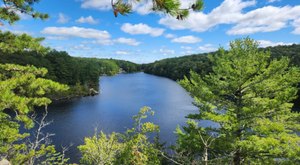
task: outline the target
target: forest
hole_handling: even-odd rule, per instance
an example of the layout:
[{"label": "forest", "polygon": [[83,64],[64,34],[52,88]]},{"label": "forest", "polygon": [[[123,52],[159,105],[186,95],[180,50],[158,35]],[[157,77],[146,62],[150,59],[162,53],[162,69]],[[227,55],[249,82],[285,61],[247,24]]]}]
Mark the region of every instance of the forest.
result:
[{"label": "forest", "polygon": [[[217,52],[198,54],[187,56],[175,58],[171,58],[153,62],[153,63],[141,65],[142,70],[146,73],[152,74],[160,76],[169,78],[175,80],[180,80],[184,78],[184,76],[189,76],[190,71],[193,71],[203,76],[211,72],[212,70],[212,64],[208,57],[209,54],[213,55],[219,53]],[[267,52],[271,52],[271,59],[276,59],[284,57],[288,57],[291,60],[290,65],[300,67],[300,45],[296,44],[291,45],[282,45],[271,47],[263,48],[259,48],[260,51]],[[295,110],[300,111],[300,98],[299,96],[294,102],[295,106],[294,107]],[[300,92],[298,95],[300,96]],[[299,84],[300,87],[300,81]]]},{"label": "forest", "polygon": [[[131,62],[119,60],[108,59],[86,58],[74,57],[70,56],[67,52],[52,50],[48,48],[40,46],[41,49],[47,50],[46,52],[28,51],[23,52],[18,51],[14,52],[5,51],[1,51],[1,59],[0,63],[4,64],[7,63],[16,64],[25,66],[28,65],[32,65],[39,68],[46,68],[48,72],[45,78],[64,84],[69,85],[70,89],[65,92],[52,94],[51,97],[53,99],[65,99],[74,97],[90,95],[90,89],[99,90],[99,76],[107,75],[109,76],[114,75],[120,72],[120,67],[124,71],[128,73],[135,72],[139,70],[139,66]],[[10,37],[15,39],[11,42],[15,42],[19,39],[24,38],[34,39],[29,36],[25,34],[19,36],[13,34],[9,32],[1,32],[0,30],[0,35],[2,38],[6,38]],[[4,43],[1,45],[4,47]],[[37,41],[39,42],[43,40]]]}]

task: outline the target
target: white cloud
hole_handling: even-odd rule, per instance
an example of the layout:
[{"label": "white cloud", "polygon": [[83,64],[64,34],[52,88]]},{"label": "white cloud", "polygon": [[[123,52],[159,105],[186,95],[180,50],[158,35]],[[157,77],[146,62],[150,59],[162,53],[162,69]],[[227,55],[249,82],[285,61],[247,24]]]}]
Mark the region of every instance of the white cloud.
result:
[{"label": "white cloud", "polygon": [[207,14],[200,12],[191,12],[188,18],[184,21],[180,21],[175,18],[167,16],[159,20],[159,23],[168,27],[174,30],[179,30],[188,29],[192,31],[199,32],[204,32],[209,30],[219,25],[224,24],[234,25],[233,28],[228,31],[227,34],[232,35],[237,35],[250,34],[260,32],[268,32],[275,31],[279,30],[288,26],[289,22],[300,18],[300,5],[292,7],[288,6],[281,7],[267,6],[259,8],[245,12],[243,10],[256,4],[256,0],[250,0],[246,1],[240,0],[224,0],[220,5]]},{"label": "white cloud", "polygon": [[192,50],[194,48],[187,46],[181,46],[181,49],[188,50]]},{"label": "white cloud", "polygon": [[89,8],[101,10],[106,10],[111,8],[111,1],[109,0],[83,0],[82,4],[81,5],[82,8]]},{"label": "white cloud", "polygon": [[260,47],[267,47],[272,46],[270,47],[281,45],[291,45],[294,43],[290,43],[278,42],[274,42],[267,40],[258,40]]},{"label": "white cloud", "polygon": [[288,24],[290,20],[293,20],[300,16],[300,6],[293,7],[287,6],[283,7],[265,6],[267,7],[260,8],[249,12],[244,15],[243,14],[243,19],[239,22],[230,30],[226,33],[233,35],[242,34],[251,34],[259,32],[270,32],[279,30],[283,28],[287,27]]},{"label": "white cloud", "polygon": [[267,0],[268,3],[278,2],[282,0]]},{"label": "white cloud", "polygon": [[198,49],[202,52],[206,53],[207,52],[212,52],[217,50],[217,48],[213,47],[214,46],[210,44],[206,44],[202,46],[199,46]]},{"label": "white cloud", "polygon": [[201,42],[201,39],[197,37],[190,35],[186,36],[184,36],[176,38],[173,39],[172,42],[179,43],[192,44],[196,43]]},{"label": "white cloud", "polygon": [[175,54],[175,50],[163,48],[159,49],[160,50],[158,51],[164,55],[170,55],[171,53],[171,55],[174,54]]},{"label": "white cloud", "polygon": [[291,33],[300,35],[300,18],[296,20],[292,23],[295,28],[293,32]]},{"label": "white cloud", "polygon": [[73,48],[73,49],[78,50],[91,50],[91,48],[83,44],[78,44],[80,45],[75,45]]},{"label": "white cloud", "polygon": [[78,23],[83,23],[94,24],[98,24],[99,20],[94,19],[92,16],[85,17],[81,16],[80,18],[75,21]]},{"label": "white cloud", "polygon": [[133,46],[137,46],[141,43],[139,41],[138,43],[135,39],[127,38],[119,38],[113,41],[116,43],[125,44]]},{"label": "white cloud", "polygon": [[66,40],[67,38],[63,36],[47,36],[46,39],[55,40]]},{"label": "white cloud", "polygon": [[147,14],[152,13],[153,4],[152,1],[148,1],[144,2],[138,3],[133,3],[133,7],[132,5],[133,10],[142,15],[146,15]]},{"label": "white cloud", "polygon": [[73,26],[74,27],[47,27],[42,30],[41,33],[51,35],[61,36],[70,37],[75,37],[93,39],[99,39],[106,40],[110,38],[110,34],[106,31],[103,31],[95,29],[89,28],[85,28]]},{"label": "white cloud", "polygon": [[134,24],[126,23],[122,25],[121,30],[125,32],[133,35],[142,34],[148,34],[154,37],[160,36],[164,33],[164,29],[158,28],[153,28],[147,25],[142,23],[136,24]]},{"label": "white cloud", "polygon": [[92,44],[105,45],[113,45],[114,44],[112,40],[110,39],[99,39],[91,42]]},{"label": "white cloud", "polygon": [[214,9],[208,14],[206,14],[202,12],[191,12],[188,18],[183,21],[177,20],[176,18],[168,16],[161,19],[160,19],[159,23],[164,25],[174,30],[178,30],[189,29],[193,31],[199,32],[203,32],[208,30],[213,27],[219,24],[226,24],[233,23],[237,20],[241,19],[241,12],[243,8],[251,6],[255,4],[254,0],[242,2],[241,0],[225,0],[221,5]]},{"label": "white cloud", "polygon": [[117,51],[116,50],[115,54],[120,55],[128,55],[130,53],[126,51],[119,51],[121,50]]},{"label": "white cloud", "polygon": [[171,38],[175,38],[176,36],[173,34],[166,34],[165,37],[171,39]]},{"label": "white cloud", "polygon": [[62,13],[59,13],[58,19],[57,22],[58,23],[64,24],[69,22],[70,19],[71,18],[66,15]]},{"label": "white cloud", "polygon": [[195,51],[191,50],[185,50],[187,51],[182,51],[181,53],[182,55],[186,55],[195,54]]}]

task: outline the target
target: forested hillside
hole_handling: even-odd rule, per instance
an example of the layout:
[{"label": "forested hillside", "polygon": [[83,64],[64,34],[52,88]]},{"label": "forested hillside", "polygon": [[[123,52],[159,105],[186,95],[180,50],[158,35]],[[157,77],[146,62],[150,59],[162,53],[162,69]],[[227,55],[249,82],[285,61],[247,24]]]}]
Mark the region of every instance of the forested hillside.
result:
[{"label": "forested hillside", "polygon": [[[56,99],[65,98],[88,95],[90,94],[91,89],[95,90],[99,90],[99,76],[104,75],[114,75],[120,72],[121,70],[127,72],[133,72],[138,71],[139,67],[138,65],[127,61],[107,59],[87,58],[72,57],[68,53],[63,51],[49,50],[50,49],[39,45],[39,42],[43,40],[39,38],[33,38],[25,34],[21,35],[16,35],[9,32],[0,32],[1,38],[4,38],[6,41],[1,44],[1,48],[0,57],[1,55],[0,63],[5,64],[17,64],[25,66],[28,65],[32,65],[38,68],[46,68],[48,72],[45,76],[45,78],[64,84],[69,85],[71,88],[63,93],[59,93],[51,94],[51,97]],[[39,48],[38,51],[21,51],[23,46],[29,47],[31,45]],[[13,44],[16,50],[12,51],[5,51],[6,46]]]},{"label": "forested hillside", "polygon": [[[142,68],[146,74],[147,73],[152,74],[160,76],[167,77],[174,80],[180,80],[184,78],[184,76],[188,76],[191,70],[201,75],[205,75],[211,71],[211,64],[207,56],[209,53],[202,53],[204,54],[199,54],[181,57],[175,58],[171,58],[157,61],[153,63],[147,64],[142,65]],[[280,58],[287,55],[291,60],[291,65],[300,66],[300,44],[294,44],[287,46],[279,46],[263,48],[259,49],[265,51],[271,51],[271,58]],[[296,108],[299,109],[300,107],[300,97],[295,101]],[[211,54],[216,54],[216,52],[212,52]]]},{"label": "forested hillside", "polygon": [[[208,53],[198,54],[187,56],[166,59],[158,61],[148,64],[144,64],[142,67],[145,73],[147,73],[167,77],[174,80],[178,80],[183,79],[185,75],[189,75],[190,70],[192,70],[202,75],[203,75],[211,71],[211,64],[207,56],[209,54],[214,54],[217,52]],[[279,58],[283,56],[288,56],[291,60],[292,65],[300,66],[300,45],[295,44],[288,46],[281,46],[262,48],[260,50],[270,51],[272,58]]]}]

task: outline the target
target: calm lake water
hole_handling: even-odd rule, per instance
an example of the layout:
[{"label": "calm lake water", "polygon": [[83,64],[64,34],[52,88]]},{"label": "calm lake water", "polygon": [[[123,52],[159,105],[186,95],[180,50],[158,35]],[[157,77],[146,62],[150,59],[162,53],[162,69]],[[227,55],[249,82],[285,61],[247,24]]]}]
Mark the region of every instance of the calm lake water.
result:
[{"label": "calm lake water", "polygon": [[87,97],[61,103],[57,103],[49,107],[48,120],[53,120],[53,122],[46,130],[57,135],[52,138],[54,144],[58,147],[62,145],[66,146],[72,143],[73,145],[67,154],[71,158],[71,162],[79,162],[80,154],[76,146],[83,144],[84,137],[93,135],[96,127],[106,133],[117,132],[124,132],[127,128],[131,128],[133,124],[132,116],[137,114],[140,108],[144,106],[150,106],[155,112],[155,116],[151,116],[147,120],[159,125],[161,130],[160,134],[161,140],[167,142],[167,145],[174,143],[176,138],[174,132],[177,125],[183,125],[186,120],[185,115],[196,112],[197,108],[193,106],[192,99],[185,90],[172,80],[143,73],[135,73],[133,74],[121,74],[110,77],[105,76],[100,78],[100,82],[101,94],[93,97]]}]

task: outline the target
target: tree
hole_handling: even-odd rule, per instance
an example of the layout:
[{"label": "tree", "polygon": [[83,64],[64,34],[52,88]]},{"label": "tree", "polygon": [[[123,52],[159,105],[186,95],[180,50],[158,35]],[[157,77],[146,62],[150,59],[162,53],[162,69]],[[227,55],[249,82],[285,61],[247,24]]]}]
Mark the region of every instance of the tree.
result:
[{"label": "tree", "polygon": [[[206,127],[207,134],[212,132],[217,135],[216,139],[211,147],[214,152],[220,159],[231,161],[237,165],[244,163],[270,164],[279,163],[299,163],[300,159],[300,137],[296,134],[300,131],[299,114],[291,111],[293,105],[291,102],[296,98],[297,92],[297,87],[300,77],[300,72],[299,68],[293,66],[289,67],[290,60],[285,57],[278,59],[270,60],[270,52],[258,51],[258,43],[251,39],[246,38],[231,42],[229,51],[220,48],[217,54],[209,57],[213,64],[212,72],[203,77],[191,71],[191,78],[186,78],[179,83],[195,98],[195,103],[199,108],[199,113],[189,115],[188,117],[195,120],[209,120],[218,124],[218,127]],[[210,153],[210,159],[217,158]]]},{"label": "tree", "polygon": [[0,20],[8,21],[11,24],[19,20],[20,20],[20,14],[25,14],[29,15],[33,18],[46,19],[49,17],[48,14],[41,13],[34,10],[33,5],[39,2],[39,0],[2,0],[3,4],[1,4],[0,11]]},{"label": "tree", "polygon": [[30,135],[29,133],[20,133],[19,131],[21,123],[27,129],[33,128],[35,122],[30,118],[29,114],[32,113],[35,107],[46,106],[50,104],[51,100],[44,95],[54,92],[58,92],[67,90],[67,86],[43,78],[47,72],[47,70],[42,68],[41,69],[31,66],[22,66],[11,64],[0,64],[0,140],[0,159],[5,158],[15,164],[23,164],[32,162],[33,157],[39,157],[48,153],[55,153],[54,146],[46,145],[39,145],[32,148],[24,143],[24,139]]},{"label": "tree", "polygon": [[147,113],[152,115],[155,113],[148,107],[143,107],[137,115],[133,117],[135,123],[133,128],[127,130],[126,133],[122,134],[113,133],[108,136],[102,132],[98,135],[95,135],[92,137],[85,138],[85,144],[78,147],[83,155],[81,162],[87,164],[133,164],[137,165],[148,164],[160,164],[161,158],[160,156],[161,152],[154,144],[150,142],[147,136],[148,134],[158,132],[160,127],[152,123],[148,122],[142,122],[143,119],[147,118]]},{"label": "tree", "polygon": [[31,52],[36,52],[44,54],[48,52],[49,48],[47,48],[41,45],[41,42],[45,39],[43,38],[36,38],[32,37],[29,35],[25,34],[17,35],[10,32],[2,32],[0,29],[0,52],[1,54],[8,53],[12,54],[13,53],[22,52],[22,53],[30,51]]},{"label": "tree", "polygon": [[[179,0],[151,0],[152,1],[152,10],[156,12],[162,12],[177,18],[178,20],[182,20],[188,17],[190,10],[197,11],[201,11],[203,7],[203,0],[196,0],[195,3],[191,4],[189,8],[182,9],[180,8],[181,4]],[[122,15],[126,15],[132,12],[132,7],[131,5],[132,1],[124,0],[126,1],[120,0],[111,0],[111,3],[115,17],[117,17],[119,12]],[[141,0],[133,0],[136,2],[141,2]],[[150,1],[150,0],[146,0],[146,1]]]},{"label": "tree", "polygon": [[[55,161],[61,155],[56,152],[54,146],[48,143],[49,134],[42,134],[41,129],[47,125],[43,118],[41,122],[38,122],[30,116],[34,111],[34,107],[46,106],[52,102],[47,96],[53,93],[66,91],[69,87],[44,78],[48,71],[44,68],[38,68],[29,65],[23,66],[12,64],[0,64],[0,121],[1,125],[0,138],[0,159],[4,158],[16,164],[34,164],[41,157],[49,156],[49,158],[45,158],[45,161]],[[0,30],[0,48],[1,56],[19,53],[21,54],[25,54],[29,52],[34,53],[46,53],[48,48],[43,47],[40,42],[44,39],[38,38],[34,38],[26,34],[18,35],[8,32],[2,33]],[[31,143],[30,134],[28,133],[19,133],[20,125],[24,125],[26,129],[30,129],[34,127],[34,123],[38,123],[39,127],[35,137],[35,141]]]}]

